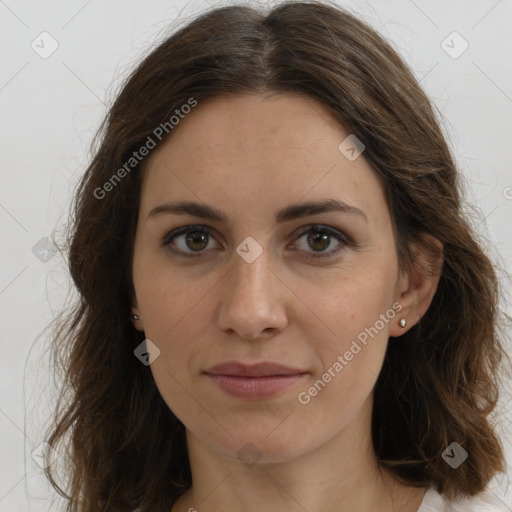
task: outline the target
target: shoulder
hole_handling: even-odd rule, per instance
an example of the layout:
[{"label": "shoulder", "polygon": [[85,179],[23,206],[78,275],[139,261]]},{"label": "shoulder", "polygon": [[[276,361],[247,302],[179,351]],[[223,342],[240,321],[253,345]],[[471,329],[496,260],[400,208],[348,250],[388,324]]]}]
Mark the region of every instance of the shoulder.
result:
[{"label": "shoulder", "polygon": [[508,503],[505,499],[492,492],[487,490],[472,497],[462,498],[455,500],[447,500],[432,487],[427,490],[422,503],[417,512],[512,512],[512,504]]}]

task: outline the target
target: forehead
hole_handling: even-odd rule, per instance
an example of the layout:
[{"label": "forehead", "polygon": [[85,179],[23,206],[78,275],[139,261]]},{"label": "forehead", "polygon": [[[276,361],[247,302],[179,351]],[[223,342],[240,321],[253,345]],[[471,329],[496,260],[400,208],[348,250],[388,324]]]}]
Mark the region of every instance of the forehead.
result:
[{"label": "forehead", "polygon": [[274,94],[270,96],[248,95],[216,97],[200,103],[179,122],[168,139],[155,150],[148,164],[143,185],[142,207],[148,209],[157,203],[179,198],[204,201],[228,208],[242,207],[246,212],[250,207],[256,215],[272,204],[277,208],[286,203],[336,196],[363,209],[374,210],[377,217],[382,216],[381,208],[386,208],[384,191],[372,168],[363,155],[351,162],[338,147],[350,134],[322,104],[305,95]]},{"label": "forehead", "polygon": [[[240,152],[248,151],[252,153],[261,149],[275,150],[280,150],[284,153],[288,148],[303,151],[322,140],[326,140],[333,131],[343,132],[345,131],[323,105],[306,95],[296,94],[271,93],[264,95],[247,94],[243,95],[226,95],[215,97],[199,103],[193,111],[182,119],[171,135],[168,146],[184,145],[197,151],[186,156],[193,158],[211,157],[227,151]],[[336,134],[334,142],[340,136]]]}]

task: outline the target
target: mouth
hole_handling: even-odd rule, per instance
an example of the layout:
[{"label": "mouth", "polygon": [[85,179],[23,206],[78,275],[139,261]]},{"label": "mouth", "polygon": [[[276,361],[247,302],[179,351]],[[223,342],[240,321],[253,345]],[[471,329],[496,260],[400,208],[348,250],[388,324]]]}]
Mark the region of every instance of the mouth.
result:
[{"label": "mouth", "polygon": [[248,365],[241,363],[232,361],[214,366],[203,373],[224,392],[234,397],[245,399],[260,399],[272,397],[289,389],[294,386],[309,373],[300,369],[284,366],[278,363],[266,362],[260,363],[253,365]]},{"label": "mouth", "polygon": [[206,374],[220,389],[229,395],[244,399],[261,399],[268,398],[283,392],[294,386],[305,377],[305,373],[302,374],[254,377],[245,377],[225,375],[216,375]]},{"label": "mouth", "polygon": [[204,372],[211,375],[225,375],[239,377],[259,377],[280,376],[299,375],[297,374],[308,373],[302,369],[285,366],[278,363],[270,362],[262,362],[250,365],[235,361],[230,361],[213,366]]}]

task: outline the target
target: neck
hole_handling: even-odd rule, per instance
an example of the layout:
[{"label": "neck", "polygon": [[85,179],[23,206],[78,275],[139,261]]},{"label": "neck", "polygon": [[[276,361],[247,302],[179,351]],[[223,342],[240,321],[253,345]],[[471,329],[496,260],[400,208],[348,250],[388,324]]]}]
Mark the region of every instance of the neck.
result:
[{"label": "neck", "polygon": [[212,512],[220,510],[224,512],[269,510],[276,512],[304,511],[313,512],[352,512],[356,511],[373,512],[417,512],[425,493],[425,489],[402,485],[395,480],[390,473],[379,466],[374,452],[370,434],[360,435],[370,430],[361,428],[371,417],[371,401],[367,401],[352,422],[322,445],[288,460],[277,463],[246,466],[239,460],[228,459],[207,447],[187,429],[187,438],[193,483],[192,488],[181,497],[173,508],[171,512]]}]

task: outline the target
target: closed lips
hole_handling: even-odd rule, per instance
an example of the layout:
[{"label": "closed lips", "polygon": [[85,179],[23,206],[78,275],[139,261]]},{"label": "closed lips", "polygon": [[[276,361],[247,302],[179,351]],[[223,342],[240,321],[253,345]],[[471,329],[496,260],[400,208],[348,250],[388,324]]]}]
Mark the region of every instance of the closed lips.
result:
[{"label": "closed lips", "polygon": [[233,361],[230,361],[213,366],[204,372],[211,375],[222,375],[236,377],[258,377],[281,376],[300,375],[308,372],[301,369],[284,366],[278,363],[269,362],[265,362],[249,365]]}]

